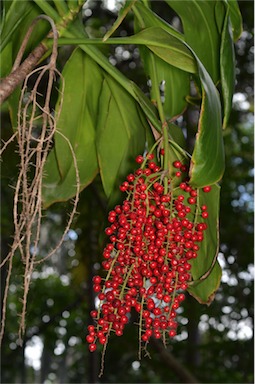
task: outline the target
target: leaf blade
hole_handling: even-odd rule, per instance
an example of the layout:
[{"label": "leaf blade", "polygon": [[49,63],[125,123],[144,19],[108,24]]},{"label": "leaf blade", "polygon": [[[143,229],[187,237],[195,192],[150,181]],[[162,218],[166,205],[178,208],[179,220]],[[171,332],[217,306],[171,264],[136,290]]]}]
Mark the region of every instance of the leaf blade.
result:
[{"label": "leaf blade", "polygon": [[[215,22],[215,9],[216,1],[196,1],[198,0],[182,1],[166,0],[166,2],[181,18],[184,30],[185,40],[194,51],[203,64],[215,83],[217,82],[220,76],[219,70],[220,50],[220,36],[217,25]],[[193,28],[195,24],[196,28]]]},{"label": "leaf blade", "polygon": [[225,16],[224,24],[222,32],[221,48],[220,63],[221,81],[222,87],[221,86],[223,96],[224,106],[224,113],[223,128],[226,128],[229,117],[231,112],[232,106],[232,99],[234,91],[235,83],[235,67],[234,69],[235,58],[233,42],[230,22],[229,17],[229,10],[227,9]]},{"label": "leaf blade", "polygon": [[197,188],[216,183],[218,181],[222,178],[225,167],[225,160],[222,127],[221,106],[218,92],[212,81],[212,80],[201,62],[197,59],[202,87],[202,102],[197,135],[194,150],[192,155],[190,171],[190,181],[191,185]]},{"label": "leaf blade", "polygon": [[241,35],[243,29],[242,28],[242,17],[237,0],[227,0],[230,12],[230,16],[232,28],[233,33],[234,41],[238,40],[238,39]]},{"label": "leaf blade", "polygon": [[104,83],[99,103],[100,113],[97,129],[98,134],[97,141],[97,149],[100,172],[105,193],[109,197],[122,178],[126,176],[127,170],[132,169],[131,162],[133,165],[135,156],[145,149],[145,131],[146,129],[145,122],[141,120],[136,101],[114,80],[109,76],[106,73]]},{"label": "leaf blade", "polygon": [[206,205],[209,216],[206,220],[207,228],[203,233],[204,234],[204,238],[200,245],[197,258],[190,260],[192,267],[191,272],[194,283],[189,287],[188,291],[201,303],[209,305],[213,298],[215,293],[219,287],[221,275],[221,270],[218,264],[217,259],[219,248],[219,211],[220,191],[220,187],[216,184],[212,186],[210,193],[203,192],[200,188],[198,191],[198,198],[199,206]]},{"label": "leaf blade", "polygon": [[[94,178],[98,171],[98,167],[95,140],[97,119],[97,103],[101,90],[101,86],[103,79],[102,72],[93,60],[92,60],[78,48],[74,51],[63,70],[63,74],[65,81],[63,106],[59,117],[57,129],[68,139],[74,151],[78,166],[80,182],[80,190],[86,187]],[[48,206],[54,202],[66,200],[75,195],[76,191],[76,174],[74,166],[73,159],[68,143],[62,136],[56,134],[54,151],[49,154],[45,168],[46,174],[43,185],[43,193],[44,205]],[[61,105],[58,102],[57,114]]]}]

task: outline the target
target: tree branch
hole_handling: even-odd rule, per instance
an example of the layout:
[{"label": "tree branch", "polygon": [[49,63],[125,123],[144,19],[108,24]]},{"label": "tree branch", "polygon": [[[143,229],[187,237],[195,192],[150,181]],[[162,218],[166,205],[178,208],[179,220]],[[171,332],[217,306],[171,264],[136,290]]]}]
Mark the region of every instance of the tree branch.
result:
[{"label": "tree branch", "polygon": [[20,66],[3,79],[0,84],[0,105],[12,94],[17,87],[35,67],[39,61],[48,49],[43,43],[40,43],[29,55]]},{"label": "tree branch", "polygon": [[199,382],[188,369],[181,364],[164,346],[163,344],[156,339],[152,338],[151,339],[150,341],[154,349],[158,351],[162,359],[165,363],[165,364],[169,366],[171,370],[175,372],[182,381],[184,383],[199,383]]}]

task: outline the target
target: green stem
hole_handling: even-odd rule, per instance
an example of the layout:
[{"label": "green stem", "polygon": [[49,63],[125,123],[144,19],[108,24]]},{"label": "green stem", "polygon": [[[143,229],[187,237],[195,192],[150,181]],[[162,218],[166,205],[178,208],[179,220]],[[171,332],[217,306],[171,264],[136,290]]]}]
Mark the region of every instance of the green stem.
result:
[{"label": "green stem", "polygon": [[157,106],[160,118],[162,125],[163,147],[164,148],[163,165],[163,170],[166,171],[166,175],[164,178],[164,193],[167,194],[168,190],[168,174],[169,170],[168,165],[168,127],[164,112],[160,94],[159,83],[154,55],[151,52],[150,55],[152,66],[151,79]]},{"label": "green stem", "polygon": [[137,19],[141,29],[144,29],[146,26],[142,17],[140,14],[140,13],[134,6],[133,9],[132,9],[135,15],[135,16]]},{"label": "green stem", "polygon": [[[80,37],[76,37],[72,35],[65,35],[68,37],[63,37],[58,39],[59,45],[104,45],[106,44],[111,45],[115,44],[116,45],[128,45],[132,44],[141,45],[148,45],[148,40],[135,36],[134,40],[133,36],[127,37],[109,37],[106,41],[101,38],[92,38]],[[159,47],[165,47],[165,45],[163,45],[157,42],[155,45]],[[49,38],[49,42],[48,46],[50,46],[50,42],[51,40]]]},{"label": "green stem", "polygon": [[69,10],[67,5],[65,1],[63,0],[53,0],[55,6],[58,12],[61,17],[65,15]]},{"label": "green stem", "polygon": [[[164,150],[163,163],[163,168],[167,173],[168,175],[169,171],[169,161],[168,157],[169,157],[168,132],[168,126],[166,120],[162,127],[163,133],[163,146]],[[167,194],[168,188],[168,179],[167,175],[164,179],[164,193]]]},{"label": "green stem", "polygon": [[197,198],[195,213],[194,220],[193,224],[194,222],[193,232],[192,230],[193,234],[195,230],[195,225],[197,224],[199,211],[200,211],[200,204],[199,202],[200,198],[199,193],[199,189],[197,189],[197,195],[196,200]]},{"label": "green stem", "polygon": [[159,81],[157,74],[157,70],[156,66],[155,59],[154,55],[150,52],[150,58],[152,66],[151,78],[152,84],[152,88],[154,91],[155,99],[159,114],[162,125],[162,127],[166,120],[165,117],[162,103],[160,94]]},{"label": "green stem", "polygon": [[[145,299],[143,294],[141,302],[141,310],[139,316],[139,351],[138,356],[139,354],[139,360],[141,360],[141,346],[142,338],[141,340],[142,334],[142,324],[143,316],[142,318],[143,313],[144,299]],[[144,280],[143,282],[143,287],[144,285]]]},{"label": "green stem", "polygon": [[61,21],[61,18],[57,11],[50,5],[48,1],[42,0],[34,0],[34,4],[35,2],[40,9],[41,7],[41,9],[46,15],[50,17],[57,23]]}]

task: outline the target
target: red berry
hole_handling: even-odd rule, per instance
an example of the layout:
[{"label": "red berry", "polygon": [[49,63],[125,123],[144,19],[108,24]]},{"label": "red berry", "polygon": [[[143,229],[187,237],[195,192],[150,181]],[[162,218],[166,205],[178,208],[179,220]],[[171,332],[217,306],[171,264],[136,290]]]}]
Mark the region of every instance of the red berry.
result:
[{"label": "red berry", "polygon": [[204,188],[203,186],[203,191],[207,193],[211,191],[211,186],[205,186]]},{"label": "red berry", "polygon": [[101,278],[101,277],[97,275],[98,276],[94,276],[93,278],[93,282],[96,284],[100,284],[102,279]]},{"label": "red berry", "polygon": [[174,162],[173,165],[175,168],[181,168],[182,164],[181,162],[177,160],[177,161]]},{"label": "red berry", "polygon": [[144,160],[143,156],[142,155],[138,155],[136,158],[136,162],[139,164],[142,164]]},{"label": "red berry", "polygon": [[97,347],[96,344],[92,343],[94,344],[90,344],[89,347],[90,352],[92,352],[96,351]]},{"label": "red berry", "polygon": [[172,329],[172,330],[169,331],[169,336],[172,337],[176,336],[176,331]]},{"label": "red berry", "polygon": [[103,336],[99,338],[99,343],[104,344],[106,343],[107,339],[105,336]]},{"label": "red berry", "polygon": [[92,343],[94,342],[94,336],[90,335],[87,335],[86,338],[87,342],[91,344]]}]

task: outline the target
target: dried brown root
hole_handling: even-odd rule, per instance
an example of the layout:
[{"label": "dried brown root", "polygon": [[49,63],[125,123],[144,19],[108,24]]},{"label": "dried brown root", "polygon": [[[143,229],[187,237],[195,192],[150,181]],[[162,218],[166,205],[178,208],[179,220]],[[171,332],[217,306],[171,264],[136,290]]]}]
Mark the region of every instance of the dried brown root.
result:
[{"label": "dried brown root", "polygon": [[[9,254],[2,262],[0,267],[8,264],[4,293],[0,337],[0,344],[3,338],[6,319],[6,310],[14,256],[19,252],[21,262],[24,266],[23,285],[22,310],[20,317],[19,336],[21,344],[25,329],[25,323],[27,299],[33,271],[35,266],[51,256],[61,245],[70,227],[76,212],[79,197],[80,181],[76,158],[71,143],[62,133],[57,131],[57,122],[62,103],[62,95],[60,99],[60,105],[57,116],[53,116],[50,105],[52,92],[57,76],[62,77],[56,68],[57,50],[57,31],[53,22],[49,17],[41,15],[35,21],[26,36],[14,65],[15,70],[19,66],[27,42],[34,26],[39,19],[45,19],[51,23],[54,42],[51,56],[47,64],[32,71],[25,79],[20,98],[19,104],[17,132],[3,145],[2,153],[9,143],[16,138],[18,145],[18,151],[20,158],[18,179],[15,188],[13,213],[14,227],[14,237]],[[49,153],[53,145],[53,138],[56,133],[61,134],[68,143],[73,159],[73,163],[76,173],[76,194],[74,200],[73,207],[63,234],[57,245],[43,259],[37,260],[40,238],[42,219],[42,186],[44,174],[44,167]],[[47,75],[47,86],[43,103],[38,100],[39,93],[38,88]],[[28,83],[32,75],[37,78],[31,92],[28,88]]]}]

